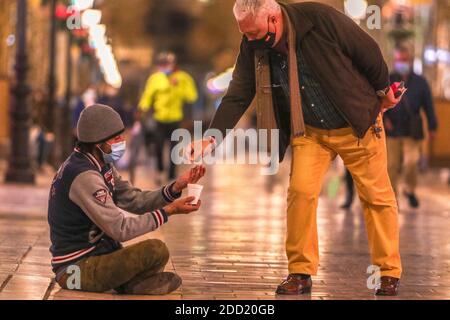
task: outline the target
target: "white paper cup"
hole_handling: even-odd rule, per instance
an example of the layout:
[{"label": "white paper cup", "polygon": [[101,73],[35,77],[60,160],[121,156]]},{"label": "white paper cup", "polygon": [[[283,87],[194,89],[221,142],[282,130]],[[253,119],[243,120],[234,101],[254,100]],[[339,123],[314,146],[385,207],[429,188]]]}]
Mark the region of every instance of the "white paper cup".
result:
[{"label": "white paper cup", "polygon": [[198,184],[188,184],[187,193],[188,193],[188,197],[190,197],[192,196],[196,198],[189,204],[195,205],[197,204],[200,198],[203,188],[203,186]]}]

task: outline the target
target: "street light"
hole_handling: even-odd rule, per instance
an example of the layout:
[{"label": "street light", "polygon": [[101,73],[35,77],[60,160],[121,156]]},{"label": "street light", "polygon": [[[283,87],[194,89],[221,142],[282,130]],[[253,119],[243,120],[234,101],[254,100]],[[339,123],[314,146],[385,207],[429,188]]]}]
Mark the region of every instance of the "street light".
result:
[{"label": "street light", "polygon": [[28,70],[26,43],[27,13],[27,0],[17,0],[17,12],[16,33],[17,41],[15,67],[15,84],[11,91],[13,96],[11,104],[11,152],[9,160],[8,169],[5,178],[6,182],[25,183],[33,184],[35,180],[34,174],[31,167],[31,162],[29,154],[29,113],[27,104],[27,100],[30,90],[26,82],[27,68]]},{"label": "street light", "polygon": [[51,12],[50,30],[49,53],[49,62],[48,85],[48,93],[47,102],[46,117],[45,125],[46,129],[51,132],[55,132],[54,123],[54,113],[56,100],[55,96],[56,92],[56,77],[55,73],[56,59],[56,30],[57,26],[56,11],[56,0],[51,0],[50,8]]}]

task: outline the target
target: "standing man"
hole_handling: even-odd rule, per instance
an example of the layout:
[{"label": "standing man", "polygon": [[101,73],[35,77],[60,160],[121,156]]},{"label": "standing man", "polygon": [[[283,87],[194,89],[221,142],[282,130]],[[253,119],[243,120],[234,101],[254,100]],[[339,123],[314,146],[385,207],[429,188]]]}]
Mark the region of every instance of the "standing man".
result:
[{"label": "standing man", "polygon": [[[176,167],[170,156],[171,150],[175,146],[176,142],[171,141],[171,135],[173,131],[179,128],[180,124],[184,117],[183,108],[186,103],[193,104],[198,98],[198,94],[194,80],[188,73],[178,69],[175,54],[170,52],[162,52],[156,57],[157,72],[151,75],[147,81],[146,87],[139,104],[139,108],[142,113],[146,114],[144,117],[152,116],[156,123],[156,153],[159,175],[159,183],[164,172],[164,158],[163,153],[166,143],[170,144],[168,160],[170,161],[168,175],[169,180],[174,179]],[[153,114],[149,114],[151,107]]]},{"label": "standing man", "polygon": [[420,158],[422,142],[424,138],[424,132],[421,114],[421,110],[425,111],[426,116],[428,123],[429,136],[432,140],[436,136],[437,123],[431,90],[425,78],[413,72],[412,68],[413,58],[412,50],[405,43],[395,50],[395,65],[394,72],[391,76],[391,81],[405,81],[408,91],[402,100],[396,108],[388,111],[384,115],[384,122],[387,136],[388,164],[389,175],[393,186],[398,195],[397,188],[399,177],[402,168],[401,164],[403,159],[403,171],[406,183],[404,194],[407,198],[411,208],[419,208],[419,203],[415,191],[417,185],[418,163]]},{"label": "standing man", "polygon": [[[62,288],[75,289],[93,292],[102,292],[114,289],[120,293],[160,295],[169,293],[177,289],[181,284],[181,278],[176,274],[162,271],[169,260],[169,251],[162,241],[154,239],[143,241],[124,248],[121,243],[155,230],[167,223],[170,216],[178,214],[187,214],[199,210],[200,204],[194,205],[189,204],[193,197],[179,199],[182,191],[190,183],[196,183],[205,173],[204,167],[196,166],[172,183],[155,191],[142,191],[121,178],[113,163],[122,157],[126,149],[126,142],[122,135],[125,128],[119,114],[110,107],[96,104],[84,109],[79,118],[77,128],[78,146],[57,172],[51,186],[48,210],[48,220],[50,228],[52,266],[58,282]],[[79,284],[72,287],[71,276],[78,268]]]},{"label": "standing man", "polygon": [[[259,129],[280,129],[280,159],[284,157],[286,147],[290,144],[293,150],[292,169],[288,194],[287,229],[286,249],[289,266],[289,276],[276,289],[277,294],[300,294],[310,292],[312,285],[311,276],[317,274],[319,259],[316,213],[322,181],[330,163],[337,155],[341,156],[353,177],[364,208],[372,264],[380,267],[381,281],[376,291],[377,295],[396,295],[402,271],[399,249],[399,234],[397,204],[388,174],[385,137],[382,125],[381,111],[395,106],[401,100],[395,98],[390,86],[388,69],[381,52],[375,41],[348,17],[329,6],[310,2],[306,3],[282,4],[272,0],[237,0],[234,7],[234,14],[243,37],[232,80],[227,93],[217,111],[210,127],[221,130],[223,134],[229,129],[233,128],[256,96]],[[206,140],[202,142],[204,149],[210,142]]]}]

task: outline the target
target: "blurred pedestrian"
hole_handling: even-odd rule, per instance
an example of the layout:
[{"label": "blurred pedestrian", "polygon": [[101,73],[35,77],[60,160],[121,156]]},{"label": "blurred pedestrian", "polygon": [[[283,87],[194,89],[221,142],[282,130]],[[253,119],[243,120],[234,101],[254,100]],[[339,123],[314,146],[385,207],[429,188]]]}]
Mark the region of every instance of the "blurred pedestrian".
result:
[{"label": "blurred pedestrian", "polygon": [[110,106],[119,114],[121,118],[124,123],[126,129],[130,129],[134,123],[134,109],[127,105],[124,100],[118,88],[116,88],[108,84],[104,84],[101,92],[96,102],[97,103],[106,105]]},{"label": "blurred pedestrian", "polygon": [[73,111],[72,116],[72,128],[73,140],[76,141],[77,139],[77,134],[76,130],[78,121],[82,111],[87,107],[92,105],[96,103],[97,97],[97,91],[94,85],[89,85],[86,89],[77,100],[77,102]]},{"label": "blurred pedestrian", "polygon": [[413,208],[419,207],[419,201],[416,194],[418,167],[421,154],[421,147],[424,136],[424,132],[421,113],[422,109],[425,113],[428,122],[429,138],[434,139],[438,125],[435,113],[431,89],[425,78],[417,74],[413,70],[413,49],[408,44],[402,44],[395,49],[395,64],[394,71],[391,75],[391,81],[404,81],[408,90],[404,97],[397,107],[384,113],[384,123],[387,136],[388,164],[389,175],[393,186],[398,196],[398,184],[401,172],[405,177],[405,184],[404,194],[407,198],[410,206]]},{"label": "blurred pedestrian", "polygon": [[344,177],[345,183],[346,196],[345,201],[341,206],[341,208],[346,210],[350,209],[353,203],[354,197],[354,183],[353,178],[350,171],[346,168]]},{"label": "blurred pedestrian", "polygon": [[53,149],[55,137],[53,133],[47,128],[45,118],[45,113],[47,102],[45,91],[39,88],[33,91],[32,98],[32,120],[30,134],[31,132],[31,145],[35,147],[33,154],[35,155],[36,162],[38,171],[44,169],[45,164],[51,166],[51,154]]},{"label": "blurred pedestrian", "polygon": [[[125,126],[125,130],[123,134],[125,139],[128,140],[132,144],[131,130],[134,124],[134,119],[135,109],[128,103],[126,103],[119,89],[105,83],[101,88],[99,96],[97,100],[97,104],[102,104],[110,106],[119,114]],[[116,164],[118,169],[126,169],[129,167],[131,154],[130,151],[130,147],[125,154]]]},{"label": "blurred pedestrian", "polygon": [[156,125],[156,153],[159,176],[157,179],[159,184],[163,180],[164,170],[164,156],[163,152],[167,142],[170,146],[168,156],[170,164],[168,170],[168,179],[174,179],[176,167],[170,156],[171,151],[176,142],[171,141],[171,135],[173,131],[179,128],[180,124],[184,117],[183,106],[187,103],[193,104],[198,99],[198,94],[194,80],[187,72],[178,69],[176,57],[174,53],[170,52],[162,52],[156,56],[156,63],[157,71],[148,78],[145,89],[139,104],[139,108],[143,115],[146,119],[150,118],[154,120]]}]

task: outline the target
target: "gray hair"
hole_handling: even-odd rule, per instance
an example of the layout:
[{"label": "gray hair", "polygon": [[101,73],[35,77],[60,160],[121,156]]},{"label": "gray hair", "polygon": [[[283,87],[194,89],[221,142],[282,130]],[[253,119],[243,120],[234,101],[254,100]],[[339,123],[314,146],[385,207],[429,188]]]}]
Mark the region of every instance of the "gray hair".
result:
[{"label": "gray hair", "polygon": [[279,4],[274,0],[236,0],[233,11],[235,16],[238,21],[246,19],[250,15],[254,16],[255,18],[263,14],[268,14],[273,12],[279,9]]}]

